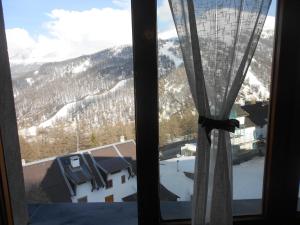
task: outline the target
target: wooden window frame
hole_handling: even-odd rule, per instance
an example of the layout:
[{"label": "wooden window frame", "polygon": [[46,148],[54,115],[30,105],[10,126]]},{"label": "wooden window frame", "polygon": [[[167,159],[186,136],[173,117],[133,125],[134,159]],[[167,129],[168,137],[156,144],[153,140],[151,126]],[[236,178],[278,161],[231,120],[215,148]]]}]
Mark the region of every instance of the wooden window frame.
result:
[{"label": "wooden window frame", "polygon": [[[105,196],[105,203],[113,203],[114,201],[114,195],[107,195],[109,196]],[[112,199],[112,201],[109,200],[108,202],[108,199]]]},{"label": "wooden window frame", "polygon": [[[300,163],[297,139],[299,123],[296,116],[299,115],[299,96],[298,92],[300,70],[299,65],[300,31],[298,27],[300,4],[300,0],[278,0],[273,63],[267,151],[264,181],[263,204],[263,213],[259,215],[234,217],[234,224],[238,225],[249,224],[295,224],[300,222],[297,211],[297,207],[299,184],[299,172]],[[176,221],[162,221],[160,213],[159,188],[159,164],[158,141],[158,93],[157,48],[157,0],[132,0],[132,12],[134,79],[136,130],[137,167],[138,209],[138,225],[159,224],[190,224],[190,220]],[[1,174],[0,187],[0,206],[1,220],[10,225],[19,224],[17,220],[19,215],[24,219],[24,210],[13,205],[14,192],[9,177],[11,172],[7,162],[11,160],[10,155],[4,154],[10,150],[8,143],[19,150],[17,128],[6,41],[2,5],[1,3],[0,32],[0,57],[1,73],[0,81],[5,83],[4,90],[0,89],[0,108],[5,110],[0,110],[0,138],[2,142],[0,154],[0,170]],[[21,164],[20,155],[14,155],[16,161],[20,160],[16,166],[20,170]],[[21,203],[25,201],[22,193],[18,196]],[[19,178],[20,186],[24,186],[23,179]]]},{"label": "wooden window frame", "polygon": [[[271,94],[269,117],[267,153],[266,157],[263,193],[262,215],[240,216],[234,216],[234,225],[247,224],[294,224],[298,222],[297,213],[297,207],[299,184],[299,171],[300,164],[299,155],[300,151],[297,152],[297,138],[293,138],[295,143],[288,138],[281,138],[287,136],[296,137],[298,129],[297,117],[299,97],[296,96],[300,72],[299,66],[300,62],[299,54],[300,50],[300,30],[296,21],[300,21],[300,0],[277,0],[277,5],[274,52],[273,56]],[[158,195],[159,174],[158,155],[158,116],[157,57],[156,53],[157,39],[146,37],[158,35],[153,30],[156,25],[156,1],[150,1],[132,0],[133,42],[135,93],[136,123],[137,160],[138,196],[138,206],[139,224],[190,224],[191,220],[184,220],[162,221],[160,214],[160,207]]]},{"label": "wooden window frame", "polygon": [[113,179],[111,179],[107,180],[106,190],[107,189],[109,189],[113,187]]}]

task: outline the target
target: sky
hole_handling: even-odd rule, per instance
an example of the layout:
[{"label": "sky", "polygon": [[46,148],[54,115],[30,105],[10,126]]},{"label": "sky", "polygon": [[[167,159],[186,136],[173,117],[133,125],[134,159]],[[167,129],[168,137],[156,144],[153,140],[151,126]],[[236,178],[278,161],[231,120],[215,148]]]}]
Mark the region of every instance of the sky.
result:
[{"label": "sky", "polygon": [[[38,62],[57,61],[75,57],[85,54],[90,54],[109,47],[130,44],[131,42],[131,23],[130,0],[34,0],[2,0],[3,6],[8,48],[11,63],[31,63]],[[172,18],[167,0],[158,0],[158,30],[160,38],[167,38],[176,35]],[[269,11],[269,16],[275,16],[275,1],[273,0],[271,7]]]}]

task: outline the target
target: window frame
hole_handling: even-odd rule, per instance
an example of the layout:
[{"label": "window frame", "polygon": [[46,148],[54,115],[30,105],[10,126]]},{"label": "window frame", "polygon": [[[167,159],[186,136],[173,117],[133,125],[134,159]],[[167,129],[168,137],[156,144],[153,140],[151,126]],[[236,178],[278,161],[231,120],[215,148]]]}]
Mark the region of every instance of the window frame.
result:
[{"label": "window frame", "polygon": [[[297,152],[297,138],[292,139],[279,137],[297,137],[298,126],[296,116],[299,111],[299,97],[295,95],[299,81],[299,62],[295,61],[299,58],[300,32],[295,21],[300,21],[300,2],[296,0],[283,1],[278,0],[275,35],[275,41],[272,71],[272,79],[267,148],[264,182],[263,205],[263,215],[241,216],[234,217],[234,224],[238,225],[247,224],[265,224],[271,222],[276,225],[283,219],[291,223],[300,222],[300,218],[297,212],[297,207],[299,184],[299,175],[297,171],[300,167],[299,152]],[[159,194],[159,157],[158,148],[158,94],[157,51],[157,2],[145,0],[132,0],[132,18],[134,77],[136,124],[137,174],[138,202],[138,219],[139,225],[156,224],[191,224],[190,220],[176,221],[161,221]],[[8,142],[19,151],[17,126],[15,114],[12,88],[5,33],[2,5],[1,0],[0,9],[0,61],[2,68],[0,79],[5,85],[4,89],[0,91],[0,106],[4,109],[0,114],[0,139],[2,143],[0,147],[0,170],[1,174],[0,187],[0,197],[1,203],[0,208],[1,218],[9,225],[18,224],[17,219],[21,215],[22,219],[28,220],[24,214],[26,210],[25,204],[18,208],[13,205],[13,199],[16,192],[12,187],[10,180],[11,171],[9,165],[12,159],[6,152],[10,149]],[[18,154],[14,161],[18,161],[14,166],[22,169]],[[19,184],[18,188],[24,186],[23,177],[17,177]],[[23,190],[18,196],[18,203],[24,201]],[[287,123],[287,108],[292,116],[288,117],[289,121],[295,123]],[[285,76],[285,74],[296,74],[293,76]]]},{"label": "window frame", "polygon": [[[111,195],[105,196],[105,203],[113,203],[114,201],[114,196],[112,193]],[[110,201],[111,200],[113,201]]]},{"label": "window frame", "polygon": [[127,176],[123,175],[121,177],[121,184],[127,183],[126,182],[126,177]]},{"label": "window frame", "polygon": [[[279,145],[278,141],[284,136],[297,134],[296,126],[285,125],[287,111],[280,110],[283,109],[290,109],[290,113],[297,106],[296,101],[286,101],[282,94],[287,94],[293,100],[291,93],[295,93],[297,89],[297,78],[296,74],[300,74],[297,68],[298,63],[294,60],[299,59],[297,49],[295,46],[299,46],[300,32],[294,21],[300,21],[300,17],[298,13],[300,10],[299,1],[295,0],[286,1],[278,0],[277,5],[276,20],[274,52],[273,56],[272,71],[271,98],[270,102],[267,151],[264,174],[264,178],[262,214],[258,215],[240,216],[234,216],[234,224],[265,224],[271,222],[275,225],[284,218],[285,222],[289,221],[294,222],[299,221],[296,217],[299,183],[299,176],[297,168],[300,166],[299,153],[296,152],[296,143],[293,144],[294,150],[290,147],[288,157],[284,149],[291,144],[288,138],[283,139]],[[141,49],[134,48],[134,69],[139,68],[139,71],[134,70],[135,85],[136,123],[141,125],[136,128],[137,155],[146,155],[147,143],[143,141],[151,139],[154,148],[158,137],[157,124],[157,103],[158,95],[143,96],[142,94],[149,90],[147,86],[149,81],[148,77],[139,75],[144,71],[148,76],[147,70],[149,67],[157,69],[157,57],[152,55],[152,61],[146,53],[151,50],[151,44],[150,42]],[[160,219],[162,224],[191,224],[191,220],[174,220],[164,221],[157,215],[156,211],[160,210],[160,206],[157,202],[156,193],[156,187],[160,181],[157,175],[159,169],[157,163],[158,159],[156,152],[152,152],[148,160],[154,162],[150,167],[146,168],[139,165],[139,161],[147,157],[138,157],[138,190],[139,224],[151,224]],[[149,25],[140,23],[150,20],[156,25],[156,4],[144,2],[136,0],[132,0],[133,25],[138,24],[138,28],[133,26],[133,41],[133,45],[141,46],[146,40],[138,40],[139,34],[146,33]],[[142,176],[140,169],[146,169],[145,175],[149,173],[148,171],[154,170],[155,172],[152,187],[151,193],[156,198],[144,198],[143,193],[145,193],[143,189],[149,182],[146,176]],[[157,93],[157,88],[152,82],[157,82],[157,71],[153,71],[150,82],[156,90],[150,90],[150,94]],[[145,219],[149,218],[149,213],[142,212],[139,208],[146,206],[145,210],[152,209],[153,215],[151,222],[147,223]],[[154,133],[139,133],[142,130],[154,130]],[[148,39],[153,45],[157,45],[157,39]],[[151,105],[141,102],[146,98],[149,102],[153,101]],[[293,184],[292,191],[289,193],[289,181]],[[283,179],[287,172],[289,173],[288,180]],[[146,123],[145,118],[149,119],[153,123]],[[296,75],[287,77],[286,73]],[[143,21],[139,16],[143,14]],[[146,136],[149,134],[155,135],[150,137]],[[146,88],[143,92],[142,87]],[[290,200],[293,204],[289,205]],[[148,114],[145,111],[150,110]],[[288,50],[291,54],[287,54]],[[148,63],[151,65],[144,65]]]},{"label": "window frame", "polygon": [[108,179],[107,182],[106,189],[109,189],[113,187],[113,179]]}]

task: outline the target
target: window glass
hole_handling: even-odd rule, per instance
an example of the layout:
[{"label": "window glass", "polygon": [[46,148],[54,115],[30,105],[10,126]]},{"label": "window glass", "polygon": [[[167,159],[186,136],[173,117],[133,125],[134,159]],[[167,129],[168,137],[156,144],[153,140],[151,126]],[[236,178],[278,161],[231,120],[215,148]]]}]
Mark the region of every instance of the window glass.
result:
[{"label": "window glass", "polygon": [[[115,1],[109,0],[98,1],[94,0],[72,2],[67,0],[39,2],[35,0],[30,1],[20,0],[3,0],[3,5],[11,73],[12,79],[25,186],[26,198],[31,210],[32,204],[72,202],[114,202],[135,201],[137,193],[136,172],[135,127],[133,77],[131,13],[130,0]],[[125,177],[132,178],[125,182]],[[122,176],[122,187],[120,180]]]},{"label": "window glass", "polygon": [[[159,139],[160,145],[159,149],[160,159],[160,194],[162,215],[164,219],[186,219],[191,217],[191,201],[193,194],[194,170],[196,150],[197,126],[198,115],[193,102],[187,79],[180,46],[169,6],[167,0],[160,0],[158,4],[157,14],[158,18],[158,36],[159,94]],[[261,204],[265,156],[266,151],[268,116],[273,49],[276,0],[272,2],[263,31],[246,77],[231,112],[230,117],[239,120],[240,126],[231,136],[233,176],[233,215],[256,214],[261,213]]]}]

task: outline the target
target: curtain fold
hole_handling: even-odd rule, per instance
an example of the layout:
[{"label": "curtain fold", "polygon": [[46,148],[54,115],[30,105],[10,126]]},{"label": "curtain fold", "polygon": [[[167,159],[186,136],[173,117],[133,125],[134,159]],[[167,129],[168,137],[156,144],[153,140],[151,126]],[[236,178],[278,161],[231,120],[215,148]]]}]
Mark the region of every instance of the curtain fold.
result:
[{"label": "curtain fold", "polygon": [[[228,119],[233,105],[243,82],[255,50],[272,0],[169,0],[171,10],[179,39],[186,71],[190,88],[196,108],[200,116],[220,120]],[[211,146],[208,142],[204,128],[199,125],[195,169],[192,220],[192,225],[227,225],[232,224],[232,171],[230,134],[226,131],[214,129],[211,133]]]}]

